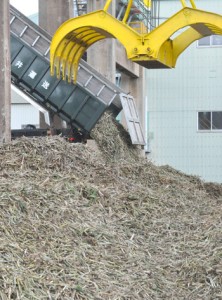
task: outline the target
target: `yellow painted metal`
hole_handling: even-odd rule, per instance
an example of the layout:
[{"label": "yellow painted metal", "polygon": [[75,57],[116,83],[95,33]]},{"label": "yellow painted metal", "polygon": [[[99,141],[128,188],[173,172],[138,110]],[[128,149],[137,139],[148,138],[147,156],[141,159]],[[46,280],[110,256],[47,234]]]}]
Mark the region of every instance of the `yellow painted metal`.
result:
[{"label": "yellow painted metal", "polygon": [[[187,7],[186,0],[180,0],[180,2],[181,2],[183,7]],[[196,6],[194,0],[190,0],[191,5],[195,10],[196,8]]]},{"label": "yellow painted metal", "polygon": [[140,34],[146,34],[148,32],[148,28],[146,27],[144,23],[137,21],[133,22],[130,22],[129,25],[130,27],[134,29],[134,30]]},{"label": "yellow painted metal", "polygon": [[150,0],[143,0],[144,5],[148,7],[149,1]]},{"label": "yellow painted metal", "polygon": [[[135,41],[138,46],[140,45],[140,41],[141,39],[140,34],[135,31],[127,25],[122,22],[117,20],[105,11],[101,10],[89,14],[85,15],[69,20],[62,24],[56,32],[52,40],[50,51],[51,73],[53,76],[56,68],[56,75],[59,77],[62,69],[64,77],[68,76],[69,81],[71,77],[75,83],[78,69],[78,64],[82,54],[93,44],[98,41],[107,38],[116,38],[131,51],[131,41]],[[68,52],[72,44],[73,46],[72,51]],[[129,52],[128,54],[129,58],[131,55]],[[64,71],[66,68],[68,72]]]},{"label": "yellow painted metal", "polygon": [[183,7],[186,7],[186,1],[184,0],[180,0],[180,2],[181,2]]},{"label": "yellow painted metal", "polygon": [[151,5],[152,1],[150,0],[143,0],[145,7],[146,5],[149,10],[151,7]]},{"label": "yellow painted metal", "polygon": [[104,7],[104,11],[107,12],[110,5],[112,1],[113,0],[107,0],[105,6]]},{"label": "yellow painted metal", "polygon": [[[179,52],[177,48],[185,50],[192,42],[205,36],[209,36],[213,34],[218,34],[220,31],[222,34],[222,16],[212,13],[191,8],[186,7],[174,15],[152,31],[146,35],[143,39],[148,40],[150,58],[149,56],[148,61],[151,59],[157,60],[169,67],[174,67]],[[178,32],[181,29],[188,27],[186,29],[193,28],[198,34],[196,39],[193,38],[193,35],[181,33]],[[171,37],[177,32],[178,34],[177,38]],[[176,38],[176,41],[180,40],[180,44],[173,42]],[[168,48],[166,52],[164,47],[168,44]]]},{"label": "yellow painted metal", "polygon": [[126,22],[129,16],[133,1],[134,0],[129,0],[126,10],[125,14],[122,21],[123,23],[127,23]]},{"label": "yellow painted metal", "polygon": [[192,7],[196,9],[196,6],[194,0],[190,0]]},{"label": "yellow painted metal", "polygon": [[[139,27],[135,28],[135,24],[126,24],[132,1],[129,1],[123,21],[118,20],[112,16],[105,10],[100,10],[75,18],[69,20],[62,24],[56,32],[52,40],[50,52],[51,72],[53,75],[55,71],[59,78],[62,74],[63,79],[72,80],[76,82],[79,61],[84,53],[90,46],[98,41],[108,38],[115,38],[119,40],[126,49],[127,58],[147,68],[174,68],[179,55],[193,42],[205,36],[209,36],[213,34],[222,34],[222,16],[194,8],[194,1],[192,1],[192,8],[185,6],[178,12],[152,31],[148,33],[144,31],[137,32]],[[111,0],[108,0],[105,6],[106,10],[110,6]],[[185,1],[182,2],[186,5]]]}]

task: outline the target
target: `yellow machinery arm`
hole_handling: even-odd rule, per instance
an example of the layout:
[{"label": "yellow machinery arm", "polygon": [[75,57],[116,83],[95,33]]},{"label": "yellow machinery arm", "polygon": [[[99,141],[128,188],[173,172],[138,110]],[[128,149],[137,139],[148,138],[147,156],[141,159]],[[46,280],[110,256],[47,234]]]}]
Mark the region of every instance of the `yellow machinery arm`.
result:
[{"label": "yellow machinery arm", "polygon": [[[127,22],[131,8],[133,4],[133,0],[129,0],[122,21],[118,20],[108,13],[109,6],[113,0],[108,0],[105,5],[103,10],[99,10],[67,21],[60,26],[56,32],[52,40],[50,52],[51,73],[54,75],[55,69],[58,77],[62,74],[63,79],[76,82],[79,62],[82,56],[89,46],[101,40],[107,38],[115,38],[119,40],[126,49],[127,58],[147,68],[171,68],[175,67],[177,59],[182,52],[193,42],[205,36],[216,34],[222,34],[222,16],[212,13],[196,9],[194,0],[189,0],[192,7],[188,7],[185,0],[180,0],[182,4],[183,8],[152,31],[148,33],[140,33],[131,27]],[[149,9],[151,5],[151,0],[144,0],[144,3]],[[177,33],[176,37],[172,36]],[[183,31],[178,30],[183,29]]]}]

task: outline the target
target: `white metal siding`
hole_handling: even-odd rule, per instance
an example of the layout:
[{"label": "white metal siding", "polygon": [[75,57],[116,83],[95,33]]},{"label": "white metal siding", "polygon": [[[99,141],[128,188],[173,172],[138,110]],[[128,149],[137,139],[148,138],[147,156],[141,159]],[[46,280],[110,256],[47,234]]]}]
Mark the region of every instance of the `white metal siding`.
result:
[{"label": "white metal siding", "polygon": [[[221,62],[222,64],[222,47],[206,48],[199,49],[194,42],[179,58],[175,69],[169,70],[146,70],[146,81],[147,83],[146,92],[148,100],[148,112],[149,118],[148,127],[149,149],[151,152],[149,157],[159,165],[168,164],[184,172],[197,175],[208,181],[213,181],[222,183],[222,157],[221,153],[222,145],[222,132],[197,132],[197,111],[222,111],[222,87],[221,83],[222,73]],[[196,1],[198,8],[216,12],[222,14],[222,1],[206,0]],[[160,1],[162,6],[161,15],[168,16],[175,12],[174,2],[178,5],[179,1]]]},{"label": "white metal siding", "polygon": [[12,104],[11,107],[11,128],[14,129],[21,129],[23,124],[24,125],[27,124],[31,124],[39,126],[39,113],[38,109],[37,109],[30,104]]}]

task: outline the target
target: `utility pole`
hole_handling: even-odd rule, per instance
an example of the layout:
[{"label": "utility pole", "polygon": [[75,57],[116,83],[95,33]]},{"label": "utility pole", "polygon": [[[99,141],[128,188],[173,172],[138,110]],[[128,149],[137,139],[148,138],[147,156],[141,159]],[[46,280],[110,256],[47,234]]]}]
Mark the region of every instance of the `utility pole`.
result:
[{"label": "utility pole", "polygon": [[11,121],[10,117],[11,113],[11,75],[10,52],[10,41],[9,18],[9,0],[1,0],[0,3],[0,144],[11,141],[11,127],[10,125]]}]

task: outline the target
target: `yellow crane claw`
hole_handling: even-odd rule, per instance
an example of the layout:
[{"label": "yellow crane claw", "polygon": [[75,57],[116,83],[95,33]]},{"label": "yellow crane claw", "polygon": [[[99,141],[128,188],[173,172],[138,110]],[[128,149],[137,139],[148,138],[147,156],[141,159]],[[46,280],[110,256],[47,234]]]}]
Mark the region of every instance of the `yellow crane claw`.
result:
[{"label": "yellow crane claw", "polygon": [[[183,5],[182,9],[153,30],[147,33],[141,32],[137,32],[134,28],[130,26],[129,19],[130,10],[133,4],[133,0],[129,0],[122,20],[118,20],[107,12],[112,0],[108,0],[103,10],[99,10],[67,21],[60,26],[53,37],[50,50],[50,54],[51,74],[56,73],[58,77],[62,76],[65,79],[76,82],[79,62],[85,51],[93,44],[101,40],[108,38],[115,38],[120,41],[125,48],[128,59],[141,65],[147,68],[171,68],[175,67],[177,59],[182,52],[193,42],[205,36],[209,36],[213,34],[222,34],[222,16],[217,14],[212,13],[196,9],[194,1],[190,0],[192,7],[187,7],[185,0],[180,0]],[[149,7],[152,2],[148,0],[144,0],[144,4]]]}]

